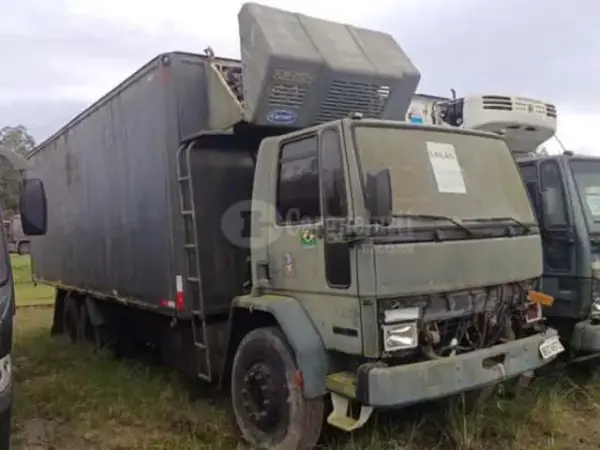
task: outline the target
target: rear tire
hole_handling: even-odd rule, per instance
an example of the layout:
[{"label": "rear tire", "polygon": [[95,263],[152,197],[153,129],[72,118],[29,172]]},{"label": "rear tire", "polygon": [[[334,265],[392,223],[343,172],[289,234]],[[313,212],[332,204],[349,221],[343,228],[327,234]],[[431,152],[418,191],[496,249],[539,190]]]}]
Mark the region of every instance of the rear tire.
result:
[{"label": "rear tire", "polygon": [[79,339],[87,342],[93,345],[95,350],[100,350],[104,345],[106,340],[104,337],[103,328],[98,326],[94,326],[91,321],[86,300],[84,299],[80,308],[79,315],[79,328],[78,333]]},{"label": "rear tire", "polygon": [[63,329],[65,334],[73,344],[79,341],[80,335],[80,311],[76,300],[72,293],[68,293],[65,298],[63,308]]},{"label": "rear tire", "polygon": [[255,329],[245,336],[237,349],[233,362],[231,382],[232,403],[236,421],[244,439],[255,448],[278,450],[309,450],[315,447],[320,436],[324,417],[324,398],[305,399],[301,388],[293,381],[298,370],[293,353],[281,331],[275,327]]}]

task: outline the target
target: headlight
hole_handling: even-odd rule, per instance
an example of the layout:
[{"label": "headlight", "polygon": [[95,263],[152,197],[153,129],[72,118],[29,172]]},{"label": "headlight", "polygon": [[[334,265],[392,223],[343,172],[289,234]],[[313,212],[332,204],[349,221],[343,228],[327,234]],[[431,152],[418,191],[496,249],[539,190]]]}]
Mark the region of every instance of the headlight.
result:
[{"label": "headlight", "polygon": [[382,327],[383,331],[384,347],[385,351],[394,351],[414,348],[418,346],[418,329],[417,322],[411,322],[409,323],[404,323],[393,325],[387,325]]}]

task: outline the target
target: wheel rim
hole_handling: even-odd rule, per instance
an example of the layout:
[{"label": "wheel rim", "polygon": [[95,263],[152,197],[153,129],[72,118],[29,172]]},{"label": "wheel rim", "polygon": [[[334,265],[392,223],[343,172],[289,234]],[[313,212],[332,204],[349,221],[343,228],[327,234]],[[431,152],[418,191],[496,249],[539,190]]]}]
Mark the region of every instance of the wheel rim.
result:
[{"label": "wheel rim", "polygon": [[277,375],[265,361],[257,361],[248,366],[244,376],[241,390],[242,402],[245,412],[256,428],[269,434],[286,429],[289,422],[288,395],[287,383],[282,377]]}]

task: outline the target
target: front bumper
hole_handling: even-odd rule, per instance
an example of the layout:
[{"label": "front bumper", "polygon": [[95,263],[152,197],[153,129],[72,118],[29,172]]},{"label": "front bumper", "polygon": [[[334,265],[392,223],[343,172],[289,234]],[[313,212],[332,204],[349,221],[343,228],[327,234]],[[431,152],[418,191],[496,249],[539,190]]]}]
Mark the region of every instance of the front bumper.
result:
[{"label": "front bumper", "polygon": [[587,354],[600,353],[600,324],[593,324],[588,320],[579,322],[575,325],[571,342],[572,349],[577,353],[585,353]]},{"label": "front bumper", "polygon": [[364,404],[379,407],[400,407],[453,395],[470,390],[493,385],[503,381],[537,369],[553,361],[557,356],[543,359],[538,348],[548,338],[557,336],[556,330],[548,329],[547,331],[530,337],[451,357],[418,363],[386,367],[363,366],[359,371],[356,382],[356,399]]}]

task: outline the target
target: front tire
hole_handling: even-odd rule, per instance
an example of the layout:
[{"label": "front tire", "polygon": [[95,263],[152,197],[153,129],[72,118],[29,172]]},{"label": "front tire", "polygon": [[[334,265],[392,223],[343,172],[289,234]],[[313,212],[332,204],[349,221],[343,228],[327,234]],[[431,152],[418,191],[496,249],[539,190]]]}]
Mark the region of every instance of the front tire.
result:
[{"label": "front tire", "polygon": [[320,436],[324,415],[324,398],[305,399],[301,387],[294,382],[298,370],[293,353],[281,331],[275,327],[255,329],[245,336],[237,349],[232,368],[231,389],[233,407],[236,421],[244,439],[255,448],[278,450],[309,450],[315,447]]}]

